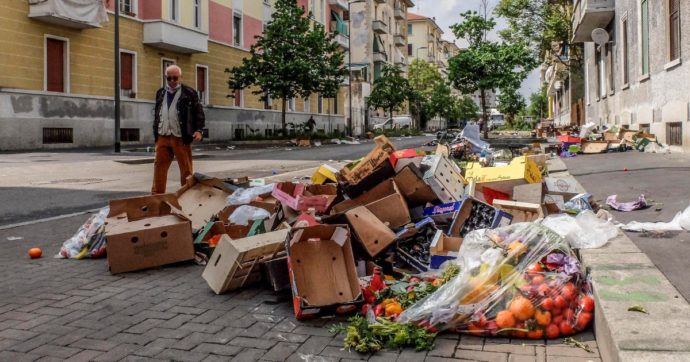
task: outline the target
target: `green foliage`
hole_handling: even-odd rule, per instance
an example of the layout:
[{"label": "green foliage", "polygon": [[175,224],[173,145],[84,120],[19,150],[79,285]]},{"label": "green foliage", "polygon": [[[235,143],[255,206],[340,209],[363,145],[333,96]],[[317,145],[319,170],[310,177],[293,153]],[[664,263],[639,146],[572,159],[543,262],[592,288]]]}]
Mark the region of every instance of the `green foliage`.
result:
[{"label": "green foliage", "polygon": [[419,326],[412,324],[401,324],[382,318],[377,318],[375,323],[369,323],[366,318],[359,316],[355,316],[348,319],[349,325],[335,325],[328,330],[333,334],[341,333],[345,333],[344,346],[348,350],[353,349],[357,352],[362,353],[374,353],[380,350],[384,347],[391,349],[401,349],[408,346],[414,346],[417,351],[429,350],[433,349],[434,341],[437,333],[430,332]]},{"label": "green foliage", "polygon": [[452,25],[451,29],[455,36],[466,40],[469,44],[469,48],[475,48],[486,42],[486,33],[490,31],[495,27],[496,23],[493,18],[486,18],[480,15],[475,11],[468,11],[459,15],[464,19],[461,23]]},{"label": "green foliage", "polygon": [[304,10],[293,0],[277,0],[273,17],[262,34],[257,37],[257,41],[250,49],[250,56],[243,59],[241,66],[226,70],[230,75],[228,85],[231,90],[257,86],[253,93],[259,95],[264,99],[269,96],[282,100],[282,125],[285,132],[285,109],[287,100],[298,96],[307,97],[313,93],[321,93],[327,97],[334,97],[347,72],[343,64],[343,55],[334,39],[334,35],[326,33],[323,26],[317,23],[311,24],[309,18],[304,15]]},{"label": "green foliage", "polygon": [[507,119],[507,123],[512,124],[514,120],[516,115],[525,109],[526,105],[524,97],[519,93],[517,89],[511,88],[503,89],[497,100],[498,100],[498,109],[501,113],[505,114]]},{"label": "green foliage", "polygon": [[548,98],[546,92],[546,87],[542,87],[540,91],[530,95],[530,104],[526,111],[527,115],[531,116],[539,120],[544,117],[548,114]]},{"label": "green foliage", "polygon": [[435,110],[432,108],[431,101],[436,85],[444,82],[436,65],[415,58],[408,67],[408,79],[414,95],[411,100],[411,111],[417,121],[420,128],[424,129],[426,124],[426,120],[434,117]]},{"label": "green foliage", "polygon": [[423,134],[419,129],[413,128],[393,128],[391,129],[376,129],[374,132],[375,135],[384,135],[387,137],[399,137],[418,136]]},{"label": "green foliage", "polygon": [[389,115],[392,116],[394,111],[402,109],[406,101],[412,98],[412,90],[408,81],[402,74],[401,70],[395,66],[385,65],[382,71],[381,77],[375,81],[371,94],[367,101],[368,107],[381,108],[389,112]]},{"label": "green foliage", "polygon": [[470,96],[463,96],[456,99],[453,119],[467,122],[471,121],[475,121],[478,119],[478,115],[480,111],[479,108],[474,101]]}]

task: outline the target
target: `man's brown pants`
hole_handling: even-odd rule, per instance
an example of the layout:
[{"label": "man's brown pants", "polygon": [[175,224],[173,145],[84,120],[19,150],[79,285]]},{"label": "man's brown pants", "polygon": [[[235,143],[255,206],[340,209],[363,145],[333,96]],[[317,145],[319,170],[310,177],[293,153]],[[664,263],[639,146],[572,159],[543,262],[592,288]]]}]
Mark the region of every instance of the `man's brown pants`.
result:
[{"label": "man's brown pants", "polygon": [[155,151],[154,174],[152,190],[152,194],[160,194],[166,192],[167,178],[168,171],[174,157],[177,161],[180,171],[180,184],[184,185],[188,176],[192,175],[192,157],[191,144],[185,145],[180,137],[159,135],[155,147]]}]

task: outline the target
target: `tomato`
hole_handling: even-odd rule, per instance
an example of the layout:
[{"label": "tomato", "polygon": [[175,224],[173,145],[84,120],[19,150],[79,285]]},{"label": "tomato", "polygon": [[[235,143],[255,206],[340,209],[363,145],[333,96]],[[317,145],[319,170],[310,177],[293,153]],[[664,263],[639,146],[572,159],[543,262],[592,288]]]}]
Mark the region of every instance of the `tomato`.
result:
[{"label": "tomato", "polygon": [[573,310],[571,309],[564,309],[563,312],[563,319],[566,321],[573,322],[575,318],[575,314]]},{"label": "tomato", "polygon": [[563,321],[563,317],[564,316],[560,315],[552,318],[552,324],[554,324],[558,326]]},{"label": "tomato", "polygon": [[549,288],[547,284],[540,284],[537,289],[537,293],[541,296],[543,296],[545,297],[550,295],[551,293],[551,288]]},{"label": "tomato", "polygon": [[575,299],[576,297],[576,289],[572,282],[571,284],[570,282],[564,285],[561,291],[561,295],[565,298],[566,301],[570,301]]},{"label": "tomato", "polygon": [[572,324],[565,320],[564,320],[559,324],[559,329],[561,333],[561,335],[566,336],[571,335],[575,332],[574,331]]},{"label": "tomato", "polygon": [[557,308],[554,306],[555,307],[551,310],[552,316],[558,316],[562,314],[562,310],[561,308]]},{"label": "tomato", "polygon": [[[515,338],[526,338],[528,332],[516,330],[512,332],[512,336]],[[525,327],[524,323],[519,323],[514,327],[517,329],[525,329]]]},{"label": "tomato", "polygon": [[554,302],[552,298],[548,297],[543,299],[541,304],[540,307],[541,308],[545,310],[552,310],[554,307]]},{"label": "tomato", "polygon": [[527,270],[527,274],[531,276],[533,276],[543,272],[543,269],[540,263],[536,262],[528,266]]},{"label": "tomato", "polygon": [[532,339],[539,339],[543,338],[543,333],[544,331],[540,329],[534,329],[536,330],[532,330],[527,333],[527,338]]},{"label": "tomato", "polygon": [[589,296],[585,295],[580,299],[579,304],[580,307],[583,311],[588,312],[592,312],[594,309],[594,303],[593,299]]},{"label": "tomato", "polygon": [[475,324],[478,326],[483,327],[486,325],[487,321],[486,316],[482,313],[475,313],[473,317],[474,324]]},{"label": "tomato", "polygon": [[35,248],[30,248],[28,251],[28,253],[31,259],[33,259],[40,258],[42,254],[42,250],[40,248],[34,247]]},{"label": "tomato", "polygon": [[484,328],[483,328],[475,323],[473,323],[469,325],[467,331],[472,334],[478,336],[484,333]]},{"label": "tomato", "polygon": [[575,326],[577,330],[583,330],[587,327],[590,322],[592,318],[592,313],[586,312],[581,312],[578,316],[576,321],[576,325]]},{"label": "tomato", "polygon": [[543,275],[535,275],[532,279],[531,284],[534,285],[539,285],[543,283],[545,279]]},{"label": "tomato", "polygon": [[545,330],[546,334],[547,339],[553,339],[558,337],[560,333],[560,330],[557,324],[552,323],[547,326]]},{"label": "tomato", "polygon": [[561,295],[555,297],[554,302],[555,307],[561,309],[566,307],[567,306],[567,302],[565,298]]}]

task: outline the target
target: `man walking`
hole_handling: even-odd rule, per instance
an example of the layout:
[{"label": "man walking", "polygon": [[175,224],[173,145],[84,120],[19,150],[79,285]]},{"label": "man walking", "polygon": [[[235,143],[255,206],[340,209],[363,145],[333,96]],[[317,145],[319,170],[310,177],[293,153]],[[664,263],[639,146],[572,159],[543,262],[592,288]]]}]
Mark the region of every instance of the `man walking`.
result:
[{"label": "man walking", "polygon": [[180,184],[184,185],[188,176],[192,175],[192,157],[191,142],[202,140],[202,133],[205,123],[205,115],[196,91],[192,88],[181,83],[182,77],[182,70],[176,65],[171,65],[165,69],[166,86],[158,90],[156,94],[155,115],[153,125],[153,131],[155,142],[155,152],[154,173],[152,191],[153,195],[166,192],[168,170],[174,157],[177,161],[180,171]]}]

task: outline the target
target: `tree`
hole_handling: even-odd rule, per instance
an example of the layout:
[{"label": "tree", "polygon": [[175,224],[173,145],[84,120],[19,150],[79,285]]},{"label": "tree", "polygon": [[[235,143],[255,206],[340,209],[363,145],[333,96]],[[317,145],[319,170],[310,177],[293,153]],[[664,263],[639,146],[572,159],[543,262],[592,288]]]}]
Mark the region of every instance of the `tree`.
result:
[{"label": "tree", "polygon": [[435,83],[429,98],[429,117],[432,118],[438,116],[450,120],[454,115],[454,111],[456,99],[451,93],[451,89],[449,85],[444,82]]},{"label": "tree", "polygon": [[543,86],[541,90],[530,95],[530,104],[527,110],[527,115],[531,116],[540,121],[548,114],[548,98],[546,94],[546,88]]},{"label": "tree", "polygon": [[[579,62],[581,51],[581,46],[574,46],[570,43],[573,33],[572,21],[573,11],[573,1],[569,0],[501,0],[495,9],[495,14],[507,20],[508,27],[500,32],[501,37],[507,41],[518,41],[527,44],[535,59],[544,60],[549,64],[557,62],[567,67],[572,66],[579,67]],[[557,55],[565,55],[566,49],[569,55],[563,58]],[[564,59],[568,59],[567,63]]]},{"label": "tree", "polygon": [[459,121],[465,122],[474,121],[478,119],[479,108],[471,97],[466,95],[456,99],[455,106],[455,118]]},{"label": "tree", "polygon": [[525,109],[526,105],[524,97],[519,93],[517,89],[511,88],[505,88],[507,89],[502,89],[502,91],[498,98],[498,110],[502,113],[506,115],[506,120],[509,125],[514,125],[515,116]]},{"label": "tree", "polygon": [[430,113],[432,112],[430,108],[430,101],[436,85],[444,82],[436,65],[415,58],[408,67],[408,77],[410,86],[416,94],[411,103],[411,110],[417,121],[418,128],[423,129],[425,128],[427,120],[434,117]]},{"label": "tree", "polygon": [[304,16],[304,10],[298,6],[295,0],[277,0],[272,20],[267,25],[262,35],[257,36],[255,44],[251,46],[249,57],[243,59],[241,66],[225,70],[231,75],[228,84],[231,90],[243,89],[252,86],[259,87],[252,92],[265,100],[269,97],[281,99],[282,103],[281,123],[284,135],[286,132],[286,105],[288,100],[300,96],[304,98],[313,93],[321,93],[327,97],[334,97],[347,72],[343,65],[343,55],[334,39],[334,35],[326,33],[323,26],[317,23],[312,24],[308,17]]},{"label": "tree", "polygon": [[496,42],[485,40],[483,34],[493,29],[495,23],[492,18],[484,18],[475,12],[469,11],[461,14],[461,22],[450,27],[457,37],[465,39],[469,44],[468,49],[451,58],[449,62],[449,78],[453,86],[464,94],[471,94],[480,91],[482,100],[482,116],[480,124],[484,132],[484,137],[488,137],[486,94],[487,90],[502,89],[517,89],[530,71],[536,67],[536,63],[525,44],[521,42]]},{"label": "tree", "polygon": [[394,111],[401,110],[406,101],[411,99],[413,92],[407,79],[402,74],[401,70],[397,67],[389,65],[385,65],[382,70],[381,77],[375,80],[370,96],[367,101],[368,107],[382,108],[390,113],[388,114],[392,117]]}]

